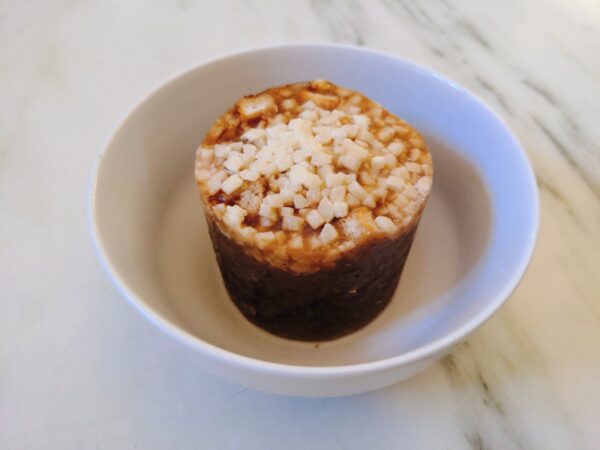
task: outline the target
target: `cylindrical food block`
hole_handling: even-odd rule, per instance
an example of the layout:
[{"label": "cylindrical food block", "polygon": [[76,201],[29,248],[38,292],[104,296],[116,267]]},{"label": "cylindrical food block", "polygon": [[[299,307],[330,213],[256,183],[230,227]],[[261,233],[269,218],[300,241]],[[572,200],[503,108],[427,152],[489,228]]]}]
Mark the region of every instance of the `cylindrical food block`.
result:
[{"label": "cylindrical food block", "polygon": [[272,88],[241,99],[213,125],[197,152],[195,174],[218,263],[230,297],[247,319],[258,326],[280,337],[309,341],[331,340],[355,331],[372,321],[388,304],[396,288],[432,184],[431,157],[420,134],[406,123],[363,95],[321,80]]}]

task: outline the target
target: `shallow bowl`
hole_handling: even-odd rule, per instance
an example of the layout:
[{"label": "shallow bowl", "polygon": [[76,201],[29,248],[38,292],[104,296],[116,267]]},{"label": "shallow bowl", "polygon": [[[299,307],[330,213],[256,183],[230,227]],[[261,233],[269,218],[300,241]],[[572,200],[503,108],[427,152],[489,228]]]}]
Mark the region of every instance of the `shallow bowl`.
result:
[{"label": "shallow bowl", "polygon": [[[521,146],[501,118],[471,93],[441,75],[405,60],[372,50],[340,45],[286,45],[250,50],[208,61],[164,83],[140,102],[118,126],[99,158],[90,195],[90,231],[99,258],[112,281],[125,297],[154,324],[188,348],[203,368],[242,385],[280,394],[311,396],[340,396],[376,389],[411,376],[449,351],[452,347],[489,318],[505,301],[520,280],[532,255],[538,227],[538,202],[534,176]],[[322,78],[365,94],[421,131],[434,159],[434,187],[396,293],[387,309],[368,326],[344,338],[319,344],[290,341],[270,335],[246,321],[227,296],[214,257],[194,179],[193,168],[196,149],[211,124],[240,97],[276,85]]]}]

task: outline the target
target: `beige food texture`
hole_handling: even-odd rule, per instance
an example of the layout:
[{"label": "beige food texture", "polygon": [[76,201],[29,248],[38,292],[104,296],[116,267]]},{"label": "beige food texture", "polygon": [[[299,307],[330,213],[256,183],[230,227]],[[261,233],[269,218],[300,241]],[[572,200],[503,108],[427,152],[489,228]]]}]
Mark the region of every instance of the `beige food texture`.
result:
[{"label": "beige food texture", "polygon": [[209,220],[213,220],[222,232],[241,245],[254,257],[281,269],[309,273],[330,265],[343,256],[376,239],[394,238],[413,225],[420,216],[432,185],[432,164],[430,155],[420,134],[406,123],[363,95],[321,80],[272,88],[241,99],[212,126],[196,155],[195,175]]}]

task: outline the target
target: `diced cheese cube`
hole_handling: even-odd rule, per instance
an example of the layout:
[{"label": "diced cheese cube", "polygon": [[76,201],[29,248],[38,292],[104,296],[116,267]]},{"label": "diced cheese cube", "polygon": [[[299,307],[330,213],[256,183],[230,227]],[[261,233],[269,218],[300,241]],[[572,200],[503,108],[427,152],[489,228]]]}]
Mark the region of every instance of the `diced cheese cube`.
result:
[{"label": "diced cheese cube", "polygon": [[302,134],[312,135],[312,125],[313,125],[311,121],[300,118],[296,118],[289,121],[288,128],[293,131]]},{"label": "diced cheese cube", "polygon": [[369,156],[369,152],[349,139],[344,139],[342,146],[346,152],[340,157],[339,162],[341,165],[354,172],[356,172],[360,166],[363,161]]},{"label": "diced cheese cube", "polygon": [[284,207],[286,206],[282,207],[280,212],[283,217],[288,216],[290,216],[294,214],[294,208],[290,207]]},{"label": "diced cheese cube", "polygon": [[340,218],[344,217],[348,215],[349,209],[348,205],[346,202],[340,201],[342,202],[334,202],[333,207],[334,205],[334,214],[336,218]]},{"label": "diced cheese cube", "polygon": [[309,204],[312,205],[317,204],[321,199],[321,190],[319,189],[309,189],[306,193],[306,197]]},{"label": "diced cheese cube", "polygon": [[357,138],[367,143],[372,143],[374,139],[374,136],[365,128],[359,128],[358,135],[357,133]]},{"label": "diced cheese cube", "polygon": [[349,207],[355,207],[360,205],[361,203],[358,199],[351,194],[348,194],[346,198],[346,203],[347,203]]},{"label": "diced cheese cube", "polygon": [[251,128],[241,135],[241,139],[250,142],[254,144],[264,145],[266,141],[266,133],[263,129],[257,128]]},{"label": "diced cheese cube", "polygon": [[378,140],[376,140],[371,143],[372,148],[378,152],[382,152],[385,148],[384,144],[383,144]]},{"label": "diced cheese cube", "polygon": [[283,202],[281,198],[280,194],[270,194],[266,196],[265,195],[264,201],[270,205],[274,208],[280,208],[283,206]]},{"label": "diced cheese cube", "polygon": [[387,188],[396,192],[401,192],[404,190],[405,184],[404,180],[396,176],[392,175],[390,175],[386,180],[386,184]]},{"label": "diced cheese cube", "polygon": [[289,111],[290,110],[296,107],[297,105],[296,101],[293,99],[289,99],[289,98],[282,101],[281,104],[284,109]]},{"label": "diced cheese cube", "polygon": [[405,185],[405,187],[403,191],[403,193],[407,198],[411,200],[415,200],[419,195],[419,193],[415,187],[411,185],[407,184],[409,185]]},{"label": "diced cheese cube", "polygon": [[383,143],[387,143],[389,141],[393,138],[395,134],[395,130],[393,128],[389,127],[383,127],[379,132],[377,136],[379,140],[383,142]]},{"label": "diced cheese cube", "polygon": [[421,156],[421,150],[415,147],[410,152],[410,156],[407,158],[410,159],[412,161],[418,161]]},{"label": "diced cheese cube", "polygon": [[393,175],[401,178],[406,181],[410,180],[410,173],[406,167],[402,166],[395,168],[391,171],[391,175]]},{"label": "diced cheese cube", "polygon": [[243,184],[243,180],[236,174],[230,176],[223,182],[221,186],[221,190],[228,195],[238,190]]},{"label": "diced cheese cube", "polygon": [[281,199],[281,200],[284,205],[290,205],[293,203],[294,193],[292,190],[287,188],[282,188],[279,194]]},{"label": "diced cheese cube", "polygon": [[405,165],[409,172],[413,173],[417,173],[421,172],[422,168],[423,167],[419,164],[411,162],[406,162]]},{"label": "diced cheese cube", "polygon": [[341,173],[334,173],[326,176],[326,185],[331,188],[339,185],[343,185],[345,182],[345,174]]},{"label": "diced cheese cube", "polygon": [[320,202],[317,210],[325,222],[330,222],[334,217],[334,206],[332,202],[327,198],[323,198]]},{"label": "diced cheese cube", "polygon": [[228,158],[223,165],[225,168],[232,172],[237,172],[241,169],[244,164],[244,160],[240,157],[238,153],[236,152],[237,153],[230,154]]},{"label": "diced cheese cube", "polygon": [[343,140],[342,145],[345,150],[347,154],[350,154],[361,160],[361,161],[368,157],[369,152],[348,138]]},{"label": "diced cheese cube", "polygon": [[246,97],[238,102],[238,110],[242,118],[246,120],[269,113],[276,112],[277,107],[273,98],[270,95],[264,94],[254,97]]},{"label": "diced cheese cube", "polygon": [[362,200],[362,204],[367,207],[371,209],[375,208],[377,204],[376,203],[374,196],[370,194],[369,194]]},{"label": "diced cheese cube", "polygon": [[310,91],[304,91],[300,94],[304,99],[312,101],[313,103],[321,108],[324,108],[329,110],[334,108],[338,105],[340,100],[338,96],[323,94],[319,93]]},{"label": "diced cheese cube", "polygon": [[323,228],[319,236],[319,238],[323,244],[328,244],[332,242],[336,239],[338,238],[338,233],[335,227],[328,223],[327,222]]},{"label": "diced cheese cube", "polygon": [[276,213],[274,207],[265,200],[261,204],[259,210],[259,215],[262,217],[267,218],[272,220],[276,219]]},{"label": "diced cheese cube", "polygon": [[346,187],[344,186],[336,186],[332,188],[331,189],[329,195],[330,200],[334,202],[342,202],[345,200],[346,192]]},{"label": "diced cheese cube", "polygon": [[396,156],[400,155],[404,150],[405,148],[404,143],[400,141],[394,141],[388,145],[387,150],[391,153]]},{"label": "diced cheese cube", "polygon": [[350,138],[353,139],[357,136],[358,130],[358,126],[354,124],[352,125],[348,124],[343,126],[344,132],[345,130],[345,135]]},{"label": "diced cheese cube", "polygon": [[359,174],[358,178],[360,182],[364,185],[371,185],[375,184],[375,180],[371,177],[369,173],[365,171],[361,171]]},{"label": "diced cheese cube", "polygon": [[298,164],[295,164],[290,170],[289,177],[292,183],[305,186],[308,189],[319,189],[322,183],[319,176],[310,172],[305,168]]},{"label": "diced cheese cube", "polygon": [[255,157],[258,151],[255,145],[251,144],[244,144],[242,148],[242,153],[247,156]]},{"label": "diced cheese cube", "polygon": [[318,174],[322,181],[326,182],[328,176],[333,173],[333,167],[330,165],[324,165],[318,168]]},{"label": "diced cheese cube", "polygon": [[395,231],[396,227],[393,221],[389,218],[385,216],[378,216],[375,218],[375,222],[377,226],[380,230],[385,232],[387,233],[391,233]]},{"label": "diced cheese cube", "polygon": [[356,124],[359,128],[366,129],[369,127],[370,122],[370,118],[365,115],[361,114],[357,114],[352,117],[353,119],[354,124]]},{"label": "diced cheese cube", "polygon": [[228,205],[223,219],[227,225],[231,226],[232,228],[236,228],[240,227],[243,221],[247,214],[247,211],[237,205],[230,206]]},{"label": "diced cheese cube", "polygon": [[280,172],[284,172],[291,168],[292,167],[294,162],[293,157],[292,155],[288,153],[283,153],[285,154],[278,154],[275,158],[275,165],[278,171]]},{"label": "diced cheese cube", "polygon": [[376,188],[371,191],[371,194],[377,199],[385,199],[387,195],[387,190],[382,188]]},{"label": "diced cheese cube", "polygon": [[348,185],[348,190],[355,198],[359,200],[359,201],[364,199],[367,195],[367,193],[359,183],[355,181],[354,181]]},{"label": "diced cheese cube", "polygon": [[319,167],[331,164],[332,160],[332,156],[327,153],[323,151],[317,151],[311,154],[311,164],[315,166]]},{"label": "diced cheese cube", "polygon": [[294,208],[298,210],[305,208],[308,206],[308,202],[306,198],[302,195],[298,194],[295,194],[293,198]]},{"label": "diced cheese cube", "polygon": [[316,136],[317,141],[321,143],[322,144],[327,144],[332,141],[333,137],[332,136],[332,132],[331,128],[327,127],[323,127],[325,128],[321,129]]},{"label": "diced cheese cube", "polygon": [[301,112],[300,117],[303,119],[310,120],[308,121],[314,122],[318,120],[318,114],[313,110],[308,110],[308,109]]},{"label": "diced cheese cube", "polygon": [[306,217],[306,220],[313,229],[317,229],[318,228],[325,223],[322,217],[317,210],[311,210]]},{"label": "diced cheese cube", "polygon": [[306,149],[301,149],[294,151],[292,156],[294,164],[295,163],[299,163],[305,161],[309,158],[310,154]]},{"label": "diced cheese cube", "polygon": [[301,231],[304,223],[304,219],[300,217],[292,215],[283,216],[282,225],[283,229],[291,231]]},{"label": "diced cheese cube", "polygon": [[384,154],[385,164],[386,166],[390,168],[392,168],[396,166],[397,162],[397,160],[395,156],[391,154],[386,154],[385,156]]},{"label": "diced cheese cube", "polygon": [[393,199],[394,202],[398,207],[403,208],[407,205],[408,205],[409,201],[407,197],[401,194],[396,194]]},{"label": "diced cheese cube", "polygon": [[347,154],[343,154],[339,159],[339,164],[349,170],[356,172],[359,168],[362,162],[362,161],[354,156]]},{"label": "diced cheese cube", "polygon": [[420,194],[425,195],[430,191],[432,184],[432,177],[428,176],[423,176],[425,177],[420,178],[415,185],[416,190],[420,193]]},{"label": "diced cheese cube", "polygon": [[376,173],[378,172],[385,167],[386,163],[385,157],[381,156],[376,156],[371,159],[371,167]]},{"label": "diced cheese cube", "polygon": [[257,171],[250,169],[246,169],[241,171],[239,175],[243,180],[250,181],[256,181],[260,176],[260,175]]}]

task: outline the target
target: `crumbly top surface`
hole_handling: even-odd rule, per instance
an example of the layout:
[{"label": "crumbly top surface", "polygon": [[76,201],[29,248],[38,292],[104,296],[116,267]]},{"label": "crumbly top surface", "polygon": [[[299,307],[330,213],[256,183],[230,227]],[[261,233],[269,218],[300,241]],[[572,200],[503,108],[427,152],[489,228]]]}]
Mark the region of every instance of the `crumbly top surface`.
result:
[{"label": "crumbly top surface", "polygon": [[424,141],[415,129],[363,95],[322,80],[276,87],[241,99],[212,126],[196,154],[195,176],[209,219],[215,221],[221,231],[237,242],[256,258],[283,269],[298,272],[312,272],[332,264],[343,255],[371,240],[398,236],[420,216],[432,184],[432,162]]}]

